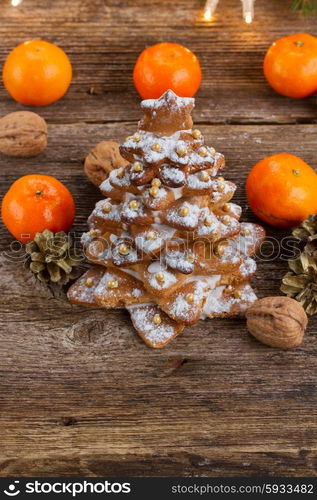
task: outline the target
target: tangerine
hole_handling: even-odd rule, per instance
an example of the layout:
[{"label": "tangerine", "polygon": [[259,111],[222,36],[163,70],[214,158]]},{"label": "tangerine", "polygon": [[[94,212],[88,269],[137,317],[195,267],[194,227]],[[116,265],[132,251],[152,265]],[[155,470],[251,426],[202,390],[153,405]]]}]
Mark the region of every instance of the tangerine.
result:
[{"label": "tangerine", "polygon": [[306,33],[301,33],[284,37],[274,42],[267,51],[264,61],[264,73],[269,84],[279,93],[286,96],[294,98],[301,98],[306,97],[313,93],[317,90],[317,38]]},{"label": "tangerine", "polygon": [[71,82],[72,76],[72,67],[69,59],[65,52],[57,46],[49,42],[41,40],[33,40],[22,43],[12,50],[7,57],[3,69],[3,80],[5,88],[14,99],[22,104],[32,106],[46,106],[60,99],[67,91]]},{"label": "tangerine", "polygon": [[182,45],[175,43],[169,43],[165,42],[154,45],[147,48],[140,54],[134,67],[133,78],[135,86],[139,93],[143,99],[158,98],[166,91],[170,89],[181,97],[192,97],[197,91],[200,85],[202,76],[200,64],[196,55],[187,48]]},{"label": "tangerine", "polygon": [[11,186],[5,195],[2,201],[1,213],[4,224],[13,236],[23,243],[28,241],[33,240],[36,232],[43,232],[46,228],[53,232],[66,231],[70,228],[73,222],[75,214],[75,206],[73,198],[69,190],[58,180],[52,176],[44,175],[34,174],[24,176],[15,181]]},{"label": "tangerine", "polygon": [[309,165],[300,158],[294,155],[285,153],[280,153],[263,159],[252,168],[247,179],[246,188],[248,203],[255,214],[261,219],[269,224],[279,227],[291,227],[297,225],[308,217],[308,216],[317,212],[317,174]]}]

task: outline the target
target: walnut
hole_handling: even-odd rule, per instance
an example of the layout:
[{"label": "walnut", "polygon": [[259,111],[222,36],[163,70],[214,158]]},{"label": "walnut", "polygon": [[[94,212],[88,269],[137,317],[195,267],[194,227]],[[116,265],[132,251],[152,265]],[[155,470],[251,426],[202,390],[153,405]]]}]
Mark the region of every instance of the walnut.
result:
[{"label": "walnut", "polygon": [[268,297],[255,301],[248,309],[246,314],[248,331],[261,342],[272,347],[278,347],[284,349],[288,349],[299,346],[302,342],[305,330],[308,322],[306,313],[300,303],[293,299],[286,297]]},{"label": "walnut", "polygon": [[127,165],[127,163],[120,154],[119,149],[119,144],[112,141],[102,141],[95,146],[90,152],[86,158],[84,168],[86,174],[88,178],[94,185],[99,186],[108,176],[112,170]]},{"label": "walnut", "polygon": [[30,157],[35,156],[44,151],[47,145],[47,125],[44,119],[37,114],[29,111],[19,111],[8,114],[0,119],[0,152],[12,156]]}]

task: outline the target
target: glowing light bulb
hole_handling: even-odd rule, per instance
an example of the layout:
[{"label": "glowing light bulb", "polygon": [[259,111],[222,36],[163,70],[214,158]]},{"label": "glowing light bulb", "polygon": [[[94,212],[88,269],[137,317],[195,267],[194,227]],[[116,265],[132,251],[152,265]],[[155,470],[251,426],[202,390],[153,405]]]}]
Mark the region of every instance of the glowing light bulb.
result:
[{"label": "glowing light bulb", "polygon": [[203,17],[205,21],[212,21],[213,19],[213,15],[216,9],[219,0],[207,0],[205,5],[204,10]]},{"label": "glowing light bulb", "polygon": [[252,22],[253,18],[252,13],[248,12],[244,14],[246,15],[244,16],[245,20],[246,23],[249,24]]},{"label": "glowing light bulb", "polygon": [[243,13],[243,17],[246,23],[248,24],[252,23],[254,16],[254,6],[255,0],[240,0],[242,1]]},{"label": "glowing light bulb", "polygon": [[206,9],[204,12],[203,17],[205,21],[210,21],[214,18],[213,17],[211,13],[211,10],[210,9]]},{"label": "glowing light bulb", "polygon": [[15,7],[19,6],[22,2],[22,0],[11,0],[11,4],[14,8]]}]

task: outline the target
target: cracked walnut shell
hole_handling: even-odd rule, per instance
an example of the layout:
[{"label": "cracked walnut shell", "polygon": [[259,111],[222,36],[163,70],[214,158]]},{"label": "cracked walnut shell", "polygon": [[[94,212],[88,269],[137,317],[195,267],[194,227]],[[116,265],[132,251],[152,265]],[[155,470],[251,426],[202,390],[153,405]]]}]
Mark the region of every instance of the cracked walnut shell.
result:
[{"label": "cracked walnut shell", "polygon": [[248,309],[246,313],[247,322],[247,326],[250,333],[261,342],[269,346],[287,349],[296,347],[301,344],[307,324],[307,316],[301,304],[295,300],[287,297],[275,296],[277,297],[268,297],[255,301]]},{"label": "cracked walnut shell", "polygon": [[44,119],[34,112],[26,111],[18,111],[7,114],[7,115],[0,119],[0,152],[10,156],[30,157],[35,156],[44,151],[47,145],[47,125]]},{"label": "cracked walnut shell", "polygon": [[112,141],[101,141],[93,148],[85,159],[84,170],[89,180],[98,187],[108,176],[112,170],[123,167],[127,165],[127,161],[122,158],[119,151],[119,143]]}]

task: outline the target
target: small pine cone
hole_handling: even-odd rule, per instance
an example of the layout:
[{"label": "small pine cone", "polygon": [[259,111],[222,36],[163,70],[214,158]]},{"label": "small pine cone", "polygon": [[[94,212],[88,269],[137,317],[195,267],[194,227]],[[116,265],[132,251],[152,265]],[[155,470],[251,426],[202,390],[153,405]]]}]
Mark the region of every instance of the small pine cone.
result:
[{"label": "small pine cone", "polygon": [[75,279],[81,274],[82,270],[83,259],[75,255],[70,236],[63,232],[54,233],[48,230],[46,230],[41,233],[36,233],[34,240],[26,245],[26,252],[29,256],[26,263],[27,267],[31,270],[40,281],[48,283],[49,282],[64,284],[71,280]]}]

